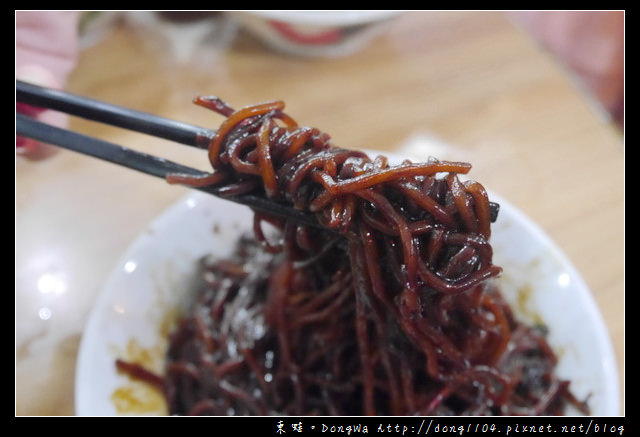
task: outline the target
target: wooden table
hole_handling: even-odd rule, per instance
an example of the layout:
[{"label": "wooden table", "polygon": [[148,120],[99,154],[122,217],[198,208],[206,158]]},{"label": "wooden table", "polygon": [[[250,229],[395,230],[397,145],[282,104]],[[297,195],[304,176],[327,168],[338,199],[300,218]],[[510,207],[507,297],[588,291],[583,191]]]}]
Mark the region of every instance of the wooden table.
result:
[{"label": "wooden table", "polygon": [[[198,63],[174,59],[169,51],[149,41],[151,35],[119,24],[98,43],[84,49],[69,84],[70,91],[214,128],[220,120],[216,115],[193,105],[190,99],[199,94],[217,94],[236,107],[275,98],[287,101],[287,111],[302,124],[316,126],[331,134],[336,144],[419,156],[427,151],[407,146],[408,139],[426,138],[442,157],[472,162],[474,178],[499,193],[539,224],[569,256],[592,290],[607,325],[615,349],[623,388],[624,316],[624,149],[622,133],[607,121],[554,59],[497,12],[417,12],[403,15],[392,24],[385,34],[357,54],[339,59],[299,59],[270,52],[242,31],[225,47],[207,50]],[[183,188],[166,186],[155,178],[62,150],[50,159],[34,162],[16,158],[16,415],[74,415],[74,367],[84,324],[104,282],[122,253],[147,223],[187,192]],[[74,129],[201,168],[207,168],[201,154],[140,135],[72,120]]]}]

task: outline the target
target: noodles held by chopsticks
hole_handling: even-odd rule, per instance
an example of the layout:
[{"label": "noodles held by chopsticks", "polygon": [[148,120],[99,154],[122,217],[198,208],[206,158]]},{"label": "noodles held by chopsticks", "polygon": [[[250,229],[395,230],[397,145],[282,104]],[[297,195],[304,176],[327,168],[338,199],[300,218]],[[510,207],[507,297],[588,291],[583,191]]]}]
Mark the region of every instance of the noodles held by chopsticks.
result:
[{"label": "noodles held by chopsticks", "polygon": [[234,255],[226,260],[202,259],[202,293],[171,335],[163,386],[171,414],[404,415],[485,415],[562,414],[568,403],[587,413],[588,409],[569,392],[569,383],[554,376],[556,359],[539,327],[527,327],[515,318],[492,279],[502,272],[492,261],[490,203],[482,184],[457,177],[470,171],[470,164],[432,159],[425,163],[405,162],[392,166],[383,155],[372,159],[362,152],[335,147],[328,135],[314,128],[301,127],[285,112],[281,100],[235,109],[216,97],[199,97],[195,102],[226,117],[208,147],[212,173],[200,178],[184,175],[170,175],[167,182],[195,186],[214,185],[230,196],[252,192],[315,214],[328,232],[255,212],[253,238],[240,238]]}]

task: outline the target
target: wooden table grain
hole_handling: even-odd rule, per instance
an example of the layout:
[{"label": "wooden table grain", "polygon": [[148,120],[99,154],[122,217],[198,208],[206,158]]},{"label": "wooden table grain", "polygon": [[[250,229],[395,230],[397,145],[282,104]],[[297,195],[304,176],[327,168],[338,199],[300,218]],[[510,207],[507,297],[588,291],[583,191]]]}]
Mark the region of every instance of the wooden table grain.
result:
[{"label": "wooden table grain", "polygon": [[[607,326],[615,351],[624,397],[624,136],[583,92],[565,68],[498,12],[411,12],[398,17],[383,34],[359,52],[346,57],[303,59],[272,52],[240,29],[222,45],[200,46],[191,58],[173,53],[154,33],[119,22],[102,39],[83,49],[67,88],[73,92],[200,125],[215,127],[221,119],[190,102],[198,94],[216,94],[236,107],[271,99],[285,99],[288,112],[302,124],[315,126],[331,134],[336,144],[418,156],[434,150],[443,158],[471,161],[473,177],[505,198],[540,225],[570,258],[592,291]],[[152,219],[187,192],[183,187],[167,186],[156,179],[67,151],[60,151],[51,158],[35,162],[16,157],[16,415],[73,415],[76,354],[86,320],[107,276],[125,249]],[[73,119],[71,125],[74,129],[200,168],[207,169],[201,154],[152,138]],[[419,144],[429,144],[430,150],[422,150]]]}]

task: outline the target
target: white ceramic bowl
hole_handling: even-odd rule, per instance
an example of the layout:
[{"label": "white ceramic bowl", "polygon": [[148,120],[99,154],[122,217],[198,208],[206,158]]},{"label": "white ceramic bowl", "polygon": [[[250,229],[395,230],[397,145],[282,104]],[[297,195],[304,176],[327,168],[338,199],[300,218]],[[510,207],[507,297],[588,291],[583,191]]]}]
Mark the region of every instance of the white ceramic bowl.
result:
[{"label": "white ceramic bowl", "polygon": [[385,26],[389,21],[400,13],[399,11],[361,11],[357,10],[349,11],[300,11],[273,10],[269,11],[238,11],[232,13],[244,28],[268,46],[280,52],[292,55],[306,57],[339,57],[355,53],[369,43],[384,30]]},{"label": "white ceramic bowl", "polygon": [[[126,252],[106,284],[86,327],[79,352],[76,380],[76,411],[77,415],[166,414],[164,402],[156,392],[143,384],[134,383],[116,371],[115,358],[136,359],[157,370],[162,369],[166,344],[167,323],[192,290],[190,284],[195,276],[196,261],[205,254],[227,255],[241,231],[250,229],[252,215],[247,208],[194,191],[153,221]],[[529,219],[505,200],[490,192],[491,199],[501,205],[499,217],[493,228],[492,239],[495,263],[503,267],[502,290],[517,315],[525,321],[546,323],[550,331],[549,342],[559,356],[558,375],[571,381],[573,391],[580,399],[591,393],[590,406],[594,416],[620,415],[617,367],[608,334],[596,304],[581,277],[558,247]]]}]

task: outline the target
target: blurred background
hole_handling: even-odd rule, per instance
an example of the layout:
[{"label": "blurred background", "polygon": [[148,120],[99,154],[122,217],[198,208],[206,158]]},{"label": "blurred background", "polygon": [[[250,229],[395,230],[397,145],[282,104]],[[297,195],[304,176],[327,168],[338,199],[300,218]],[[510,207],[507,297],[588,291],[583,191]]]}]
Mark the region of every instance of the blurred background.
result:
[{"label": "blurred background", "polygon": [[[249,34],[267,48],[279,53],[308,58],[317,57],[338,57],[352,55],[364,48],[385,31],[389,21],[403,11],[355,11],[339,15],[330,12],[324,14],[289,11],[237,11],[233,12],[171,11],[150,12],[138,11],[134,12],[87,12],[80,17],[80,33],[82,46],[89,46],[99,41],[115,26],[124,25],[132,26],[142,33],[143,37],[171,58],[170,63],[204,65],[214,60],[216,51],[222,52],[236,41],[239,32]],[[622,124],[624,117],[624,11],[505,11],[504,15],[545,51],[549,52],[594,102],[618,124]]]},{"label": "blurred background", "polygon": [[[213,93],[236,107],[273,99],[285,100],[288,112],[300,123],[328,131],[337,145],[399,154],[421,160],[430,155],[473,163],[472,177],[508,199],[541,226],[569,256],[590,286],[606,321],[623,376],[624,292],[624,11],[279,11],[86,11],[61,12],[16,11],[16,77],[190,123],[215,128],[221,119],[191,103],[194,96]],[[84,324],[106,278],[125,248],[148,223],[186,192],[105,163],[18,139],[16,161],[16,415],[72,415],[75,359]],[[80,120],[59,118],[40,114],[62,125],[202,169],[208,168],[199,152]]]}]

